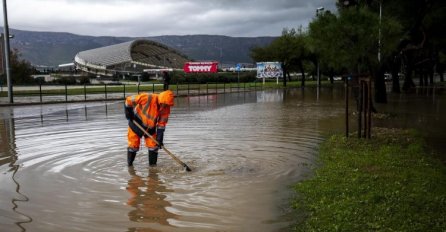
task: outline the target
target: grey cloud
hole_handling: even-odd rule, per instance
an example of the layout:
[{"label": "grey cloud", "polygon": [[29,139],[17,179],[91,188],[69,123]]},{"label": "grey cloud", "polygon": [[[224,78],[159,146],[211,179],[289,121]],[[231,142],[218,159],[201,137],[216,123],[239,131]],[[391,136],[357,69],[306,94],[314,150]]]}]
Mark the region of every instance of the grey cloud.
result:
[{"label": "grey cloud", "polygon": [[[329,10],[335,10],[335,0],[226,0],[102,0],[46,0],[47,3],[52,1],[59,7],[57,11],[67,13],[48,17],[45,10],[36,14],[31,10],[27,12],[23,8],[19,9],[19,4],[14,4],[18,9],[9,8],[10,15],[14,16],[14,11],[20,12],[20,15],[10,20],[10,26],[18,25],[22,29],[31,30],[62,31],[86,35],[138,36],[144,36],[194,34],[216,34],[232,36],[279,36],[283,28],[299,27],[301,25],[305,27],[315,16],[316,8],[322,6]],[[95,16],[81,14],[97,4],[106,7],[114,12],[104,12],[98,11]],[[32,0],[14,0],[16,1],[30,4]],[[34,13],[31,20],[23,17]]]}]

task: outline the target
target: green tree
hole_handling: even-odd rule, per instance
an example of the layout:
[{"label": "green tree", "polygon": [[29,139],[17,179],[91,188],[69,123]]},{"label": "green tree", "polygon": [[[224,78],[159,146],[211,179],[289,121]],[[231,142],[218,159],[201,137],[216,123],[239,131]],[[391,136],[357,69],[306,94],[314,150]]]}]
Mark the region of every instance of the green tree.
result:
[{"label": "green tree", "polygon": [[[446,40],[446,34],[443,28],[446,20],[446,2],[442,0],[395,0],[391,1],[375,0],[369,0],[367,1],[356,1],[360,6],[366,6],[374,12],[378,13],[380,8],[382,9],[383,19],[390,18],[398,22],[401,26],[401,32],[396,49],[388,57],[384,57],[384,64],[385,68],[390,69],[393,77],[393,92],[399,92],[399,87],[398,72],[403,71],[405,75],[403,86],[403,90],[408,91],[415,86],[413,79],[414,74],[418,73],[421,85],[433,84],[433,79],[434,67],[437,67],[437,71],[441,73],[442,63],[441,64],[440,54],[445,52]],[[404,66],[403,70],[399,69]]]},{"label": "green tree", "polygon": [[309,52],[308,59],[313,63],[315,67],[320,66],[322,70],[329,70],[330,79],[333,84],[333,73],[335,72],[340,73],[342,70],[344,61],[338,57],[347,57],[339,54],[346,52],[344,50],[340,50],[332,49],[332,45],[336,43],[336,27],[338,18],[333,14],[329,11],[325,11],[320,13],[314,21],[310,23],[309,28],[309,34],[307,38],[308,42],[307,41]]},{"label": "green tree", "polygon": [[[383,64],[378,59],[378,52],[380,52],[382,57],[388,57],[395,49],[398,44],[398,40],[401,36],[401,30],[398,23],[390,18],[382,18],[380,23],[379,15],[372,11],[366,6],[356,6],[358,7],[343,8],[339,10],[339,15],[335,15],[330,12],[325,12],[317,17],[309,26],[309,34],[312,48],[319,58],[328,68],[335,70],[341,70],[345,73],[357,75],[369,75],[373,77],[375,81],[375,100],[378,102],[386,102],[386,93],[384,79]],[[379,40],[381,40],[382,45],[379,49]],[[381,31],[381,38],[379,32],[379,31]]]},{"label": "green tree", "polygon": [[[32,79],[31,75],[35,73],[35,70],[29,62],[20,58],[20,54],[18,50],[17,49],[13,49],[10,54],[10,59],[11,79],[13,84],[31,84],[36,82]],[[1,83],[6,83],[6,75],[2,73],[1,78]]]}]

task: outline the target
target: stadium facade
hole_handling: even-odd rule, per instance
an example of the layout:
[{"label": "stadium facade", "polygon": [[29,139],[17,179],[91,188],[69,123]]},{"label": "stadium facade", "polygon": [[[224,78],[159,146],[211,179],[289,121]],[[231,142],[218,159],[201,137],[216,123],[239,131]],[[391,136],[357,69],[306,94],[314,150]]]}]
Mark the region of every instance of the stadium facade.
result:
[{"label": "stadium facade", "polygon": [[145,71],[152,69],[154,70],[167,69],[183,69],[184,63],[188,62],[189,58],[175,50],[156,42],[143,39],[134,40],[122,43],[79,52],[75,57],[74,62],[77,70],[100,76],[133,75],[139,75]]}]

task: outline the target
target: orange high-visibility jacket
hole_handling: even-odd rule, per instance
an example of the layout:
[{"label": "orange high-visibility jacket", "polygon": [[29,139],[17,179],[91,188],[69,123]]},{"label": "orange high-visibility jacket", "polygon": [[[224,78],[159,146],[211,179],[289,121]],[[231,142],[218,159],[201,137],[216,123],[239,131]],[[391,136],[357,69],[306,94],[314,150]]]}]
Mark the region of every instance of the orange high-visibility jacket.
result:
[{"label": "orange high-visibility jacket", "polygon": [[[156,128],[161,129],[165,129],[167,124],[170,113],[170,107],[163,107],[162,111],[160,110],[160,106],[158,101],[159,95],[157,94],[142,93],[140,94],[127,97],[125,103],[126,110],[132,109],[135,116],[135,120],[146,130],[153,130]],[[133,128],[130,122],[130,126],[137,134],[141,134]]]}]

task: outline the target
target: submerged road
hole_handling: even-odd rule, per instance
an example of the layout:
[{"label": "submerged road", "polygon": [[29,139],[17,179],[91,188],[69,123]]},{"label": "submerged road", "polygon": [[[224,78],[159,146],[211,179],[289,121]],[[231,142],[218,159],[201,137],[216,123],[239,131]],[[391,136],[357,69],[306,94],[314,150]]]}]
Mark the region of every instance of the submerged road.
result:
[{"label": "submerged road", "polygon": [[136,158],[134,169],[126,166],[126,140],[127,122],[124,117],[122,101],[89,103],[5,107],[0,108],[0,216],[0,227],[2,232],[17,231],[276,231],[288,228],[294,221],[288,201],[294,192],[289,185],[310,176],[319,144],[324,138],[327,132],[342,131],[343,96],[342,91],[328,90],[316,98],[316,92],[296,90],[286,91],[274,90],[177,98],[170,118],[165,137],[165,146],[193,169],[188,173],[166,154],[161,151],[157,168],[148,168],[147,148],[142,147]]}]

